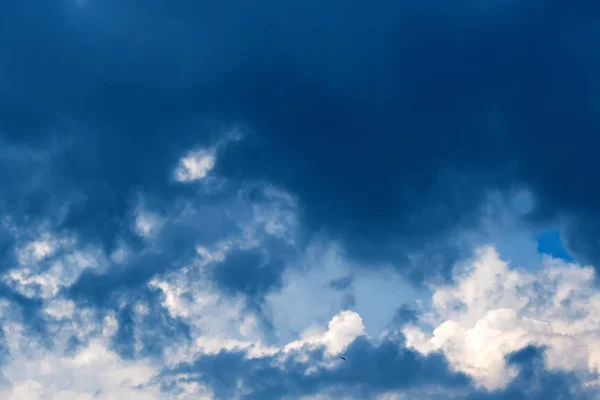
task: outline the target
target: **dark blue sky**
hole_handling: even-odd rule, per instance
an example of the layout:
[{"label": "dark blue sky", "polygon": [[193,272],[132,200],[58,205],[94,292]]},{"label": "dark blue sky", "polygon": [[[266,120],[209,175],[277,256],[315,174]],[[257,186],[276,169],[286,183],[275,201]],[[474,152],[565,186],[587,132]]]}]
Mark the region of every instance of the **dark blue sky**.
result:
[{"label": "dark blue sky", "polygon": [[[465,1],[453,4],[437,0],[319,1],[203,2],[184,0],[66,0],[50,2],[21,1],[0,3],[0,320],[3,347],[1,397],[66,395],[140,399],[203,398],[293,399],[306,398],[434,398],[443,392],[456,399],[581,399],[595,394],[585,385],[595,373],[593,341],[580,325],[596,331],[597,310],[587,305],[596,295],[595,271],[600,265],[600,170],[595,163],[600,141],[600,61],[598,54],[600,4],[590,1]],[[57,386],[33,364],[58,365],[53,373],[73,377]],[[479,341],[490,341],[489,354],[479,360]],[[580,349],[572,361],[565,358],[568,345]],[[114,376],[100,378],[102,369],[117,371]],[[553,335],[570,338],[559,344]],[[349,363],[336,362],[345,353]]]}]

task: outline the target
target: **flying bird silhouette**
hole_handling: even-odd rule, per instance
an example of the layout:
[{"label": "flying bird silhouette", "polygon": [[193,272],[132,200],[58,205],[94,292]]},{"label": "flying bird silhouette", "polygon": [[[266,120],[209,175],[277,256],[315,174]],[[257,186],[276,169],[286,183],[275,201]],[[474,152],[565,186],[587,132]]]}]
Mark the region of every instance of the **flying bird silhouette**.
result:
[{"label": "flying bird silhouette", "polygon": [[345,357],[341,357],[342,360],[347,361]]}]

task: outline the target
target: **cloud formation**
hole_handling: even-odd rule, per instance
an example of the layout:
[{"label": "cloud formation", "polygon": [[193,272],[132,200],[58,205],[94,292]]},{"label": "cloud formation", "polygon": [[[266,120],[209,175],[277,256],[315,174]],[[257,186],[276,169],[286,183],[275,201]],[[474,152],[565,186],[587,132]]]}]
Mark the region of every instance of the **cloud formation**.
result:
[{"label": "cloud formation", "polygon": [[541,270],[531,273],[526,271],[511,269],[493,248],[488,247],[480,250],[476,258],[461,267],[467,270],[453,286],[435,288],[433,292],[433,309],[431,314],[426,315],[421,319],[433,325],[433,332],[427,333],[414,326],[404,327],[407,344],[424,354],[441,350],[455,369],[469,374],[480,384],[491,389],[495,389],[506,386],[518,373],[507,361],[507,356],[531,345],[546,348],[547,365],[551,370],[572,371],[584,371],[593,374],[598,373],[598,337],[600,320],[597,309],[600,299],[596,286],[594,269],[564,262],[557,259],[546,258]]},{"label": "cloud formation", "polygon": [[600,127],[597,43],[600,4],[592,1],[466,2],[450,5],[438,0],[325,3],[312,0],[248,4],[230,0],[220,2],[100,0],[35,3],[25,0],[0,4],[0,84],[0,397],[11,399],[401,399],[580,399],[597,397],[599,310],[597,281],[600,198],[595,161]]}]

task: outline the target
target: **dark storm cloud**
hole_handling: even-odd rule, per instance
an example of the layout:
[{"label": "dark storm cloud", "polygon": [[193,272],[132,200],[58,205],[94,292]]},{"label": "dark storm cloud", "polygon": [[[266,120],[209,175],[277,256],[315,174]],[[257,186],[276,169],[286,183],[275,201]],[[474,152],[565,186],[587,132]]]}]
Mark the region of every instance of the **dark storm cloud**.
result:
[{"label": "dark storm cloud", "polygon": [[202,372],[202,381],[211,385],[218,398],[230,398],[234,396],[236,384],[240,378],[245,387],[252,392],[240,397],[250,399],[297,398],[304,395],[316,394],[328,390],[358,398],[369,398],[376,394],[395,389],[405,389],[430,385],[440,385],[449,389],[469,387],[470,381],[466,376],[449,371],[447,363],[443,357],[436,355],[424,357],[403,347],[399,343],[388,341],[376,346],[364,339],[358,339],[344,353],[347,360],[331,370],[319,367],[310,374],[306,374],[307,368],[314,367],[323,357],[322,350],[312,351],[307,361],[298,362],[288,358],[282,365],[277,365],[277,360],[273,358],[244,359],[244,353],[224,352],[215,355],[201,357],[192,364],[180,366],[165,373],[165,376],[180,374],[191,374],[193,380],[197,379],[197,373]]},{"label": "dark storm cloud", "polygon": [[[233,241],[232,248],[227,251],[224,260],[212,260],[206,265],[208,276],[224,294],[235,296],[240,295],[245,296],[249,307],[256,311],[261,308],[263,298],[270,291],[281,287],[284,269],[291,262],[297,259],[299,253],[295,247],[283,238],[267,233],[263,224],[255,221],[253,214],[262,203],[265,212],[279,211],[286,203],[273,201],[269,204],[262,202],[249,203],[243,188],[239,193],[227,193],[216,200],[198,196],[194,202],[178,201],[165,205],[160,202],[144,201],[159,211],[160,228],[154,237],[145,240],[125,229],[119,238],[129,246],[130,252],[123,263],[111,263],[107,269],[86,269],[73,285],[66,290],[68,296],[82,304],[89,304],[105,307],[114,307],[130,291],[134,294],[155,276],[169,273],[201,261],[202,257],[197,254],[197,246],[212,247],[223,241]],[[249,248],[237,242],[242,239],[244,229],[253,229],[252,239],[261,245]],[[200,274],[193,279],[201,280],[207,278]],[[258,192],[262,192],[261,188],[253,188]],[[129,221],[130,227],[135,222]]]},{"label": "dark storm cloud", "polygon": [[[355,398],[374,399],[379,394],[392,391],[411,393],[421,393],[420,398],[447,398],[469,400],[492,400],[593,399],[596,392],[592,389],[585,388],[574,374],[547,371],[544,365],[544,349],[529,346],[507,356],[508,363],[518,368],[518,375],[506,388],[490,391],[476,388],[472,381],[464,375],[450,371],[446,359],[439,355],[423,356],[404,347],[401,341],[385,341],[378,346],[364,339],[357,339],[344,353],[346,360],[330,370],[316,366],[323,356],[322,350],[313,350],[307,360],[301,362],[288,359],[282,363],[269,357],[245,359],[244,353],[223,351],[218,354],[203,356],[191,364],[184,364],[162,373],[162,379],[166,384],[171,376],[184,381],[200,381],[211,386],[218,398],[232,398],[235,394],[235,386],[242,382],[247,392],[241,398],[255,399],[292,398],[323,393],[338,397],[349,396]],[[436,397],[434,387],[446,393],[446,397],[440,396]],[[317,368],[309,374],[304,373],[308,367]],[[172,390],[165,384],[164,390]]]},{"label": "dark storm cloud", "polygon": [[[459,229],[473,225],[489,189],[530,188],[536,204],[528,219],[533,224],[559,221],[570,253],[589,261],[599,261],[600,173],[595,159],[600,143],[600,60],[598,54],[600,3],[593,1],[464,1],[457,5],[437,0],[320,2],[314,1],[213,2],[153,0],[102,0],[46,2],[23,0],[0,2],[0,190],[0,213],[10,214],[16,226],[49,220],[54,229],[76,233],[82,242],[100,243],[109,254],[122,240],[134,250],[130,260],[101,271],[85,271],[66,293],[79,303],[111,308],[123,301],[113,348],[124,358],[160,354],[170,339],[187,340],[188,328],[157,305],[156,293],[140,289],[154,277],[181,267],[195,257],[195,245],[211,245],[241,231],[227,213],[238,186],[249,180],[267,180],[298,196],[303,226],[308,233],[320,231],[342,241],[348,254],[364,261],[395,261],[401,268],[408,251],[426,251],[422,270],[401,271],[416,282],[437,275],[449,277],[447,265],[464,254],[446,239]],[[243,354],[222,352],[169,372],[201,372],[222,398],[228,398],[239,377],[254,391],[248,398],[269,399],[328,391],[364,398],[388,390],[435,385],[464,392],[467,399],[585,399],[590,395],[573,376],[545,371],[540,350],[527,348],[508,360],[521,371],[507,389],[488,394],[474,389],[466,376],[450,372],[446,360],[438,355],[423,357],[390,340],[378,346],[359,338],[344,355],[349,360],[330,371],[319,367],[315,375],[305,375],[306,368],[323,359],[320,351],[312,353],[308,362],[287,361],[282,369],[269,358],[243,360]],[[223,293],[247,295],[248,305],[259,308],[264,294],[281,286],[284,265],[295,253],[285,241],[272,239],[257,250],[234,250],[211,275]],[[239,127],[245,139],[219,148],[215,172],[236,188],[214,195],[173,183],[171,173],[179,157],[196,146],[214,145],[227,131]],[[151,193],[157,210],[168,219],[154,248],[130,231],[131,214],[138,192]],[[0,284],[0,296],[17,305],[31,334],[47,334],[41,301],[31,300]],[[0,231],[1,270],[14,264],[14,241]],[[174,197],[194,202],[193,212],[171,222]],[[396,327],[414,319],[414,310],[400,309],[393,323]],[[147,301],[150,312],[142,319],[133,308],[139,299]],[[249,204],[269,203],[258,190],[243,199]],[[349,282],[332,283],[342,290]]]},{"label": "dark storm cloud", "polygon": [[[439,1],[365,2],[324,3],[315,1],[263,2],[259,6],[230,1],[214,3],[153,1],[98,1],[47,3],[25,1],[0,5],[0,52],[9,55],[0,64],[0,129],[5,145],[57,149],[46,168],[54,173],[31,198],[21,183],[6,187],[7,207],[31,216],[53,210],[50,199],[78,195],[81,200],[64,221],[66,227],[94,227],[89,234],[113,242],[133,192],[142,188],[162,196],[188,193],[181,187],[169,185],[169,174],[178,157],[194,145],[211,144],[229,127],[242,126],[247,139],[220,152],[217,172],[233,179],[266,179],[298,194],[308,229],[323,229],[343,241],[351,254],[370,261],[396,260],[401,265],[407,250],[419,250],[433,238],[448,247],[442,235],[473,224],[488,188],[508,189],[518,184],[532,188],[537,202],[531,220],[536,223],[557,217],[568,217],[567,243],[574,252],[594,260],[598,209],[600,192],[593,183],[600,178],[594,163],[598,140],[598,93],[595,20],[600,14],[599,4],[552,1],[447,4]],[[418,281],[432,274],[449,275],[439,265],[447,265],[461,254],[451,248],[429,267],[408,276]],[[18,161],[9,160],[6,168],[33,168]]]},{"label": "dark storm cloud", "polygon": [[224,291],[234,296],[240,294],[245,294],[253,298],[261,297],[275,287],[280,287],[282,283],[282,274],[285,265],[283,260],[268,260],[268,255],[259,249],[253,249],[248,251],[238,250],[231,251],[223,262],[216,265],[212,271],[212,279],[220,285]]},{"label": "dark storm cloud", "polygon": [[[120,221],[120,228],[114,235],[131,248],[131,254],[124,263],[111,265],[106,271],[85,270],[75,283],[69,289],[69,296],[83,302],[90,302],[97,305],[109,305],[120,293],[137,288],[147,283],[157,274],[169,272],[182,267],[197,257],[196,246],[201,245],[209,246],[232,235],[239,234],[239,226],[226,215],[231,203],[231,198],[207,199],[203,197],[192,203],[185,201],[148,202],[155,206],[151,211],[160,213],[158,218],[163,220],[161,229],[149,243],[143,240],[131,231],[133,217],[125,221]],[[85,226],[76,232],[86,232]],[[127,212],[132,213],[132,206]]]}]

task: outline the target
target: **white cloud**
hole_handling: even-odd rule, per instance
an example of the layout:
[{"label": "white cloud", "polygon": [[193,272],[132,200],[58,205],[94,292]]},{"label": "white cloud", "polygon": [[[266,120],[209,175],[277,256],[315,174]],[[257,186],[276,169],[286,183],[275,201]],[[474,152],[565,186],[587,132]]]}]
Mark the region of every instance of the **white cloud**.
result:
[{"label": "white cloud", "polygon": [[548,368],[574,371],[581,370],[600,371],[600,294],[595,287],[595,274],[593,269],[550,258],[544,259],[543,267],[535,273],[519,269],[511,269],[492,247],[485,247],[479,250],[475,258],[458,267],[456,285],[434,287],[433,311],[423,317],[422,322],[431,323],[435,329],[430,333],[414,326],[409,326],[404,329],[408,345],[425,354],[437,350],[442,350],[455,369],[469,374],[480,384],[488,388],[500,388],[506,385],[517,372],[509,367],[504,360],[507,355],[530,344],[548,346],[547,357]]},{"label": "white cloud", "polygon": [[[69,287],[86,268],[100,268],[111,260],[122,264],[130,255],[130,250],[124,243],[108,256],[95,247],[77,248],[77,241],[44,233],[19,241],[17,254],[21,266],[2,275],[3,281],[25,296],[44,299],[43,313],[50,323],[54,346],[50,350],[25,335],[23,327],[8,303],[2,305],[5,315],[0,320],[11,354],[2,371],[7,381],[0,398],[17,399],[91,399],[98,390],[104,398],[161,399],[213,399],[210,389],[187,381],[185,376],[175,377],[179,393],[163,394],[153,380],[163,367],[190,361],[202,354],[216,354],[223,350],[245,350],[247,358],[274,356],[274,365],[288,357],[306,357],[305,349],[324,348],[327,359],[318,365],[327,368],[334,365],[349,345],[359,337],[376,338],[383,333],[397,307],[426,294],[414,290],[391,269],[362,267],[351,263],[344,255],[340,247],[325,238],[317,238],[297,264],[286,269],[283,288],[268,295],[264,306],[281,336],[276,344],[268,344],[257,317],[247,310],[244,298],[224,296],[207,278],[205,269],[210,263],[222,261],[230,250],[260,247],[266,237],[294,244],[298,230],[297,201],[289,194],[271,187],[262,187],[261,201],[249,202],[242,188],[237,199],[232,199],[226,215],[238,225],[237,233],[215,244],[197,244],[197,258],[181,269],[157,276],[149,285],[162,293],[161,304],[172,317],[179,318],[190,326],[191,341],[174,342],[167,347],[165,365],[157,365],[148,359],[122,360],[109,346],[119,326],[115,311],[104,311],[103,320],[98,320],[98,310],[87,309],[60,296],[61,289]],[[600,299],[593,283],[593,269],[549,259],[541,262],[533,242],[525,234],[498,247],[513,251],[510,259],[543,266],[534,272],[512,269],[491,247],[484,248],[477,257],[459,268],[456,286],[433,286],[432,310],[423,317],[417,326],[407,326],[404,330],[409,345],[421,352],[443,351],[456,370],[463,371],[488,388],[503,387],[516,373],[506,365],[504,356],[531,343],[549,346],[548,363],[549,368],[598,370],[600,363]],[[198,150],[183,157],[177,169],[177,179],[186,182],[206,178],[215,163],[213,150]],[[164,224],[170,224],[167,216],[152,211],[142,199],[129,222],[141,238],[156,238]],[[484,234],[465,235],[460,239],[472,244],[497,235],[492,228]],[[149,312],[148,304],[139,301],[136,305],[133,324],[138,324]],[[86,344],[74,354],[67,352],[67,339],[73,336]],[[381,394],[380,399],[418,398],[411,392]],[[332,288],[331,281],[353,277],[347,288]],[[133,340],[139,342],[141,329],[135,328]],[[423,327],[427,322],[434,328],[431,332]]]},{"label": "white cloud", "polygon": [[327,331],[310,330],[304,333],[301,339],[288,344],[283,348],[287,351],[295,349],[299,349],[307,345],[313,347],[317,347],[324,346],[326,350],[326,355],[335,356],[343,352],[356,338],[365,334],[365,329],[360,315],[353,311],[345,310],[334,316],[329,323]]},{"label": "white cloud", "polygon": [[117,398],[144,399],[158,399],[160,394],[158,386],[137,389],[136,385],[145,384],[157,373],[157,369],[143,362],[124,362],[114,353],[108,349],[105,343],[93,342],[88,346],[72,356],[45,354],[25,358],[22,354],[13,358],[9,364],[3,367],[2,372],[8,384],[4,389],[2,398],[13,399],[45,399],[49,398],[58,399],[113,399]]},{"label": "white cloud", "polygon": [[147,239],[155,237],[163,226],[163,222],[161,218],[155,213],[140,210],[136,213],[135,220],[135,229],[136,233],[142,237]]},{"label": "white cloud", "polygon": [[[2,329],[10,355],[0,371],[5,379],[0,388],[0,398],[14,400],[52,399],[103,400],[124,398],[138,400],[195,399],[214,399],[211,390],[199,383],[187,382],[185,375],[166,378],[175,382],[175,390],[167,393],[160,390],[160,381],[155,379],[164,367],[192,360],[202,354],[215,354],[222,350],[247,350],[247,358],[276,356],[275,360],[283,361],[288,357],[303,357],[303,350],[323,345],[331,359],[325,367],[334,365],[332,357],[338,355],[359,336],[365,333],[360,315],[350,311],[344,311],[333,317],[327,328],[307,334],[301,339],[281,347],[264,347],[258,339],[248,338],[241,340],[221,336],[217,331],[208,332],[194,331],[192,344],[186,349],[172,347],[167,359],[167,365],[149,359],[123,360],[110,347],[111,340],[117,332],[118,322],[113,313],[108,313],[104,319],[98,320],[94,310],[75,307],[71,301],[54,301],[52,306],[46,307],[47,314],[61,318],[49,321],[51,331],[56,333],[50,338],[29,337],[25,328],[11,311],[9,303],[1,302],[0,312],[3,323]],[[86,344],[73,353],[68,351],[68,340],[74,335]],[[204,320],[203,328],[218,320],[216,314],[211,321]],[[43,340],[51,340],[52,348],[44,345]]]},{"label": "white cloud", "polygon": [[[93,310],[77,309],[69,301],[47,307],[48,314],[55,316],[58,309],[62,321],[49,321],[52,338],[29,337],[25,328],[9,309],[9,305],[5,303],[1,310],[2,330],[10,356],[0,369],[5,380],[0,387],[0,398],[7,399],[104,399],[126,398],[140,400],[161,398],[158,385],[149,385],[148,381],[159,372],[159,368],[144,360],[132,361],[124,361],[115,353],[109,349],[110,338],[115,332],[115,319],[108,316],[101,322],[96,321]],[[87,344],[73,354],[68,353],[68,339],[74,335]],[[51,340],[52,348],[45,347],[44,340]]]},{"label": "white cloud", "polygon": [[190,182],[206,178],[209,172],[214,168],[216,161],[215,151],[212,149],[201,149],[187,153],[184,157],[182,157],[175,171],[175,179],[180,182]]},{"label": "white cloud", "polygon": [[[208,282],[202,278],[201,265],[195,265],[170,274],[163,279],[154,279],[149,285],[162,291],[163,295],[162,303],[172,316],[182,318],[191,328],[192,340],[191,344],[175,344],[167,350],[168,364],[191,360],[199,354],[215,354],[222,350],[244,349],[248,351],[250,357],[270,356],[278,353],[301,349],[305,346],[313,347],[324,346],[328,355],[337,355],[359,336],[365,334],[365,329],[360,315],[352,311],[345,310],[335,313],[325,328],[317,323],[308,326],[301,338],[278,347],[263,345],[263,334],[254,315],[243,312],[244,308],[244,299],[224,296],[212,288]],[[203,253],[209,253],[207,249],[203,249]]]},{"label": "white cloud", "polygon": [[[131,229],[141,237],[148,240],[156,239],[166,222],[167,217],[158,213],[150,205],[152,202],[152,198],[147,195],[142,193],[138,193],[137,203],[135,207],[132,211],[133,225]],[[126,246],[121,246],[117,251],[111,255],[111,258],[121,261],[127,260],[127,250]]]},{"label": "white cloud", "polygon": [[[597,370],[600,365],[600,294],[594,287],[594,270],[546,257],[540,270],[530,271],[512,268],[490,247],[483,247],[475,258],[457,267],[455,285],[433,287],[432,310],[421,318],[420,324],[430,323],[434,329],[430,331],[420,326],[409,326],[404,329],[408,345],[423,353],[440,350],[447,356],[453,368],[471,375],[478,383],[488,388],[499,388],[507,384],[516,373],[505,364],[506,355],[529,344],[548,345],[548,368],[575,370]],[[380,280],[351,266],[335,245],[311,246],[301,266],[291,270],[283,290],[268,297],[267,305],[273,309],[276,327],[291,324],[304,333],[298,338],[275,345],[267,345],[255,316],[245,312],[242,298],[224,296],[204,277],[204,268],[210,262],[223,259],[236,241],[225,241],[210,248],[198,247],[198,259],[188,266],[153,280],[149,285],[163,292],[162,304],[172,316],[180,318],[191,326],[191,343],[173,343],[167,350],[166,367],[189,361],[202,354],[215,354],[222,350],[247,350],[247,358],[273,356],[275,360],[284,360],[288,357],[305,357],[305,349],[323,347],[328,358],[318,366],[330,368],[350,344],[360,336],[369,337],[367,320],[370,314],[381,313],[381,319],[388,319],[403,299],[393,288],[402,286],[383,273]],[[178,393],[162,394],[153,379],[162,367],[148,360],[124,361],[109,348],[109,341],[117,333],[118,323],[114,313],[107,313],[100,323],[92,310],[79,307],[71,301],[57,297],[53,291],[43,310],[52,322],[60,325],[60,334],[51,352],[24,335],[23,327],[11,315],[8,303],[4,305],[3,328],[12,356],[2,371],[8,383],[0,397],[11,399],[88,399],[99,389],[107,398],[124,398],[160,400],[170,398],[211,399],[212,395],[206,387],[181,380],[177,382]],[[344,291],[330,289],[327,283],[352,274],[356,279],[346,291],[355,295],[357,305],[365,301],[362,297],[383,298],[379,301],[366,302],[362,309],[345,310],[342,300]],[[93,252],[76,251],[67,247],[48,265],[76,265],[94,267]],[[66,338],[75,336],[87,345],[74,354],[66,353]],[[58,275],[52,287],[68,285],[65,271],[57,275],[35,275],[40,279]],[[134,309],[141,317],[147,313],[147,306],[141,303]],[[404,398],[402,393],[387,393],[388,398]],[[388,290],[378,291],[384,280],[390,284]],[[296,309],[306,311],[304,315],[296,315]],[[282,319],[286,313],[292,320]],[[394,296],[401,300],[394,304]]]},{"label": "white cloud", "polygon": [[62,288],[68,287],[73,284],[84,270],[90,268],[98,268],[106,264],[106,258],[101,250],[92,246],[78,247],[77,238],[73,237],[58,237],[46,231],[36,239],[19,246],[16,251],[19,267],[9,270],[0,276],[2,281],[24,296],[31,298],[35,297],[48,299],[57,295]]},{"label": "white cloud", "polygon": [[75,244],[75,240],[73,238],[63,237],[58,237],[46,231],[39,235],[36,239],[27,242],[22,245],[17,247],[15,251],[20,265],[25,266],[38,263],[53,255],[63,247],[71,246]]},{"label": "white cloud", "polygon": [[163,296],[162,305],[167,309],[171,316],[181,318],[204,335],[212,335],[216,337],[231,337],[240,338],[245,335],[239,330],[244,324],[244,318],[242,314],[243,304],[243,298],[228,297],[221,295],[217,290],[213,289],[208,281],[202,275],[197,266],[191,266],[170,274],[162,279],[155,279],[150,282],[150,286],[161,290]]},{"label": "white cloud", "polygon": [[[172,317],[180,318],[190,326],[192,339],[191,343],[175,343],[167,349],[167,363],[171,365],[181,362],[190,361],[198,354],[215,354],[221,350],[244,349],[253,349],[257,356],[274,353],[272,349],[264,348],[261,343],[262,335],[254,315],[250,314],[244,314],[244,299],[240,298],[224,296],[212,287],[202,275],[203,258],[199,263],[169,274],[165,278],[152,280],[149,285],[162,291],[162,304]],[[204,255],[209,254],[208,250],[202,249]]]},{"label": "white cloud", "polygon": [[23,268],[10,271],[2,278],[7,284],[23,295],[30,298],[37,297],[48,299],[57,295],[62,288],[68,287],[74,283],[83,271],[88,268],[96,268],[98,264],[98,260],[102,260],[101,252],[91,249],[87,251],[75,251],[74,253],[66,254],[62,257],[52,262],[48,269]]},{"label": "white cloud", "polygon": [[219,149],[228,146],[234,142],[237,142],[243,139],[243,134],[239,129],[235,128],[221,133],[221,137],[210,147],[197,148],[186,153],[179,161],[174,172],[174,180],[185,183],[206,179],[211,171],[215,166],[217,161],[216,156]]}]

